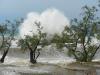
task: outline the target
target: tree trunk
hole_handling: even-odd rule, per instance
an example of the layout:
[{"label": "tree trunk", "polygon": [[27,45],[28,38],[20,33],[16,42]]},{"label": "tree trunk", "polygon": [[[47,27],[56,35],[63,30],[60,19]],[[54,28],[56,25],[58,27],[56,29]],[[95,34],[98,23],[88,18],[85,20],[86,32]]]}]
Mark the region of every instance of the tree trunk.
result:
[{"label": "tree trunk", "polygon": [[34,59],[34,54],[35,54],[31,49],[30,52],[30,62],[34,64],[37,63],[35,57]]},{"label": "tree trunk", "polygon": [[9,50],[8,50],[4,51],[4,52],[0,60],[1,63],[4,63],[4,60]]},{"label": "tree trunk", "polygon": [[39,40],[33,50],[32,48],[26,40],[26,43],[30,52],[30,62],[34,64],[38,62],[36,61],[40,54],[40,53],[39,51],[37,56],[36,58],[36,53],[37,47],[39,44],[40,40]]}]

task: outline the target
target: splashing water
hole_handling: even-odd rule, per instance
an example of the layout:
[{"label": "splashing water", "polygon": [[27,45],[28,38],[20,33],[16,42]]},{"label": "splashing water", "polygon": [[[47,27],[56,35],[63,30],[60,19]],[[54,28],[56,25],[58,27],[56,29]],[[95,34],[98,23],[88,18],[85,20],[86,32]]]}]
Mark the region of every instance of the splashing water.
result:
[{"label": "splashing water", "polygon": [[34,33],[38,32],[36,30],[37,28],[34,24],[35,21],[40,21],[41,23],[42,28],[43,26],[43,31],[49,34],[60,33],[61,33],[64,28],[66,25],[69,26],[69,20],[68,20],[66,16],[65,18],[65,15],[63,13],[56,9],[52,8],[50,9],[48,9],[40,14],[36,12],[32,12],[27,15],[27,17],[22,24],[19,29],[20,29],[20,36],[23,37],[26,35],[32,35],[34,31]]}]

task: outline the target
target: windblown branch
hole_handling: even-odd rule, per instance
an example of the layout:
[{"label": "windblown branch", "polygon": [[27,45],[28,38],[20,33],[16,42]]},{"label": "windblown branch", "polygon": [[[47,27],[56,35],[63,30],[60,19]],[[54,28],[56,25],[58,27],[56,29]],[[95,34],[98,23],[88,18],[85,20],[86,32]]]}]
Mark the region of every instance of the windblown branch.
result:
[{"label": "windblown branch", "polygon": [[94,57],[97,51],[99,50],[100,46],[100,44],[95,50],[91,57]]}]

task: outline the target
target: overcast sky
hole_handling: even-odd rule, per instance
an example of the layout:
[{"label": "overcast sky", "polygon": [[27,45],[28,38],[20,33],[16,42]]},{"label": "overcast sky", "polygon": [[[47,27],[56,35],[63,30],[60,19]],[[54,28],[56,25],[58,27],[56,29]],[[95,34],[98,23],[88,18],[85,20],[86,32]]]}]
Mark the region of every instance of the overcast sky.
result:
[{"label": "overcast sky", "polygon": [[68,19],[71,19],[75,17],[79,17],[78,16],[81,11],[81,7],[85,5],[97,5],[97,1],[99,0],[0,0],[0,21],[7,19],[14,19],[22,17],[25,17],[28,13],[33,12],[37,12],[41,13],[46,10],[50,8],[54,8],[64,13]]}]

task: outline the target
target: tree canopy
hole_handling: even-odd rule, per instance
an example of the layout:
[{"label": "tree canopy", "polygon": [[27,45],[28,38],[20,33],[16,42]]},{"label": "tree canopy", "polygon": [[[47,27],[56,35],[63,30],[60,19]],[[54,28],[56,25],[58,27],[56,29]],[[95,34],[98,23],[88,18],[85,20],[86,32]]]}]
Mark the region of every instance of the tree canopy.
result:
[{"label": "tree canopy", "polygon": [[79,21],[76,17],[73,21],[72,19],[71,26],[70,28],[66,27],[65,27],[64,31],[63,31],[61,36],[60,36],[56,34],[53,39],[52,41],[55,42],[58,48],[66,47],[68,50],[68,55],[72,56],[78,61],[85,62],[92,61],[94,57],[95,56],[97,51],[98,51],[100,47],[100,43],[98,41],[98,44],[97,44],[91,41],[95,40],[93,39],[100,40],[100,28],[97,27],[100,25],[100,19],[97,17],[96,16],[97,9],[95,7],[91,7],[85,6],[83,8],[84,12],[82,13],[82,17]]}]

